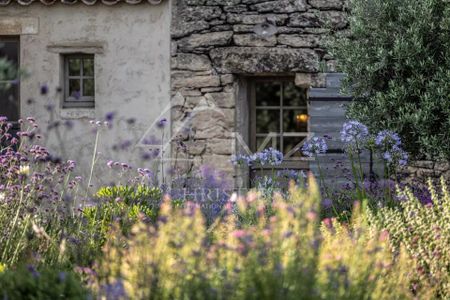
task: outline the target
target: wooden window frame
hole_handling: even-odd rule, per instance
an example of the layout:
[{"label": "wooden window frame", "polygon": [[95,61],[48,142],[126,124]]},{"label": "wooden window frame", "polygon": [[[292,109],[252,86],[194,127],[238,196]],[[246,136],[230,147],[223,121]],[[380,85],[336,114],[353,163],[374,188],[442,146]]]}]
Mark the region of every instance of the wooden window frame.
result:
[{"label": "wooden window frame", "polygon": [[[20,68],[21,53],[21,48],[20,35],[7,35],[9,36],[0,35],[0,43],[3,41],[9,42],[8,41],[16,42],[17,44],[17,65],[18,71]],[[20,85],[20,81],[13,83],[17,85],[17,93],[16,93],[18,112],[17,110],[18,119],[20,119],[21,115],[21,102]],[[18,121],[19,120],[11,120],[11,122],[16,130],[20,127]],[[11,80],[9,80],[5,82],[11,82]]]},{"label": "wooden window frame", "polygon": [[[63,54],[64,74],[64,93],[63,108],[95,108],[95,55],[93,54],[76,53],[70,54]],[[81,95],[79,99],[76,99],[70,95],[69,80],[72,79],[80,79],[80,93]],[[81,59],[80,70],[80,75],[78,76],[69,75],[69,59]],[[83,79],[94,79],[94,96],[83,96]],[[83,71],[83,59],[87,59],[85,58],[93,59],[94,63],[94,72],[93,76],[84,76]]]},{"label": "wooden window frame", "polygon": [[[281,84],[280,106],[258,106],[256,103],[256,84],[260,82],[278,82],[282,83],[291,82],[291,83],[295,82],[295,78],[287,76],[271,76],[269,77],[253,77],[248,79],[248,95],[250,103],[250,122],[249,131],[250,147],[252,151],[257,152],[257,138],[267,136],[267,133],[257,133],[256,118],[257,109],[264,109],[275,110],[279,109],[280,115],[280,127],[276,137],[281,139],[279,141],[281,144],[279,150],[283,152],[284,145],[283,140],[284,137],[304,137],[306,141],[310,135],[310,121],[307,122],[307,132],[283,132],[283,111],[288,110],[306,110],[309,115],[309,100],[306,101],[306,106],[284,106],[284,84]],[[309,169],[309,165],[308,158],[302,157],[288,157],[281,165],[276,167],[276,169]]]}]

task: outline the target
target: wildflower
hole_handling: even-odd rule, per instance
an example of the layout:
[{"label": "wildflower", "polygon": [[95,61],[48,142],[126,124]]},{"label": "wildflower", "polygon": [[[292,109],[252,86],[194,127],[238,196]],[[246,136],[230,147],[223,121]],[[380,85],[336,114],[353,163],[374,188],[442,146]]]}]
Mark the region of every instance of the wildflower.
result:
[{"label": "wildflower", "polygon": [[110,112],[108,113],[107,113],[105,117],[106,121],[110,122],[113,121],[114,118],[116,113],[114,112]]},{"label": "wildflower", "polygon": [[302,153],[306,156],[311,157],[315,155],[321,154],[325,154],[328,150],[328,146],[324,138],[314,137],[313,138],[305,143],[302,148]]},{"label": "wildflower", "polygon": [[367,138],[369,134],[368,127],[363,124],[357,121],[352,120],[345,123],[344,122],[343,128],[341,132],[341,139],[344,143],[351,144],[355,144],[359,142],[360,141],[365,141]]},{"label": "wildflower", "polygon": [[23,175],[28,176],[30,172],[30,166],[28,165],[23,165],[22,167],[21,165],[18,173],[21,175]]},{"label": "wildflower", "polygon": [[114,161],[110,160],[109,160],[106,165],[110,168],[112,168],[114,163]]},{"label": "wildflower", "polygon": [[257,163],[261,165],[273,165],[271,166],[279,165],[282,163],[284,158],[282,153],[281,152],[277,150],[272,148],[268,148],[258,153],[254,156],[252,156],[252,160]]},{"label": "wildflower", "polygon": [[0,202],[4,201],[6,198],[6,197],[5,193],[0,193]]},{"label": "wildflower", "polygon": [[405,151],[398,146],[394,145],[391,149],[386,150],[382,155],[383,159],[390,164],[404,166],[407,164],[409,156],[408,155]]},{"label": "wildflower", "polygon": [[400,146],[401,144],[401,140],[398,134],[394,132],[387,130],[383,130],[377,134],[377,136],[375,140],[375,144],[380,147],[387,148],[391,148],[395,146]]}]

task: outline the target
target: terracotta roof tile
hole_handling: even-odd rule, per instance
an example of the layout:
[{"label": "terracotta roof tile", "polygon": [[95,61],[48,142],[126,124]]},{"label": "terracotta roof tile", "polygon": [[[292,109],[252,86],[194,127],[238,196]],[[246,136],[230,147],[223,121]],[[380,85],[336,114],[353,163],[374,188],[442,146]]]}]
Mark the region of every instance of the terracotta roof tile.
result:
[{"label": "terracotta roof tile", "polygon": [[164,0],[0,0],[0,6],[4,6],[8,5],[12,3],[16,3],[20,5],[27,6],[35,2],[39,2],[43,4],[48,6],[56,3],[60,3],[64,4],[71,5],[78,3],[82,3],[86,5],[93,5],[99,3],[110,6],[120,3],[135,4],[139,4],[145,2],[155,5],[159,4]]}]

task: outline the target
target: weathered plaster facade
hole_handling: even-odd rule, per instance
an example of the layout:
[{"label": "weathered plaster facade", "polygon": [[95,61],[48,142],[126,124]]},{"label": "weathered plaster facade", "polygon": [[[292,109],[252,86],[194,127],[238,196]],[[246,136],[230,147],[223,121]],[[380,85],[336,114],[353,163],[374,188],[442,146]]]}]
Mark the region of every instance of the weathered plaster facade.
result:
[{"label": "weathered plaster facade", "polygon": [[[350,99],[339,94],[339,87],[334,77],[325,73],[335,72],[335,62],[327,53],[325,46],[330,31],[346,30],[347,24],[343,0],[280,0],[276,1],[258,0],[179,0],[174,3],[172,18],[172,124],[174,133],[185,132],[179,135],[187,144],[187,157],[193,160],[188,169],[195,168],[202,164],[210,164],[231,174],[236,174],[234,168],[230,162],[230,157],[238,148],[235,134],[239,133],[248,144],[248,136],[249,108],[246,93],[246,77],[251,76],[293,76],[298,86],[310,88],[310,128],[312,134],[331,134],[336,138],[344,120],[344,110],[341,103]],[[256,26],[268,21],[276,26],[275,34],[264,37],[255,33]],[[183,126],[192,128],[188,135]]]},{"label": "weathered plaster facade", "polygon": [[[129,163],[139,167],[141,146],[139,143],[147,130],[169,104],[170,86],[170,22],[171,14],[169,1],[164,1],[158,5],[151,5],[147,2],[136,5],[132,5],[119,3],[113,6],[99,4],[88,6],[84,4],[66,5],[59,3],[48,6],[36,2],[28,6],[20,6],[14,3],[0,8],[0,35],[20,35],[20,48],[21,66],[31,75],[21,81],[21,117],[35,116],[43,128],[60,120],[59,135],[56,130],[51,130],[46,138],[50,147],[59,151],[63,148],[66,157],[77,161],[84,173],[88,173],[91,163],[95,138],[88,120],[105,120],[105,115],[113,111],[118,122],[111,130],[106,130],[100,135],[99,148],[101,162],[112,159]],[[62,86],[62,54],[79,52],[95,54],[95,109],[62,108],[62,94],[55,91]],[[132,145],[125,151],[115,153],[112,149],[112,145],[126,142]],[[40,95],[39,86],[46,84],[49,89],[48,95]],[[68,121],[73,125],[72,130],[63,124]],[[50,113],[47,109],[48,105],[54,107]],[[97,167],[101,169],[105,167],[103,162]],[[106,172],[104,178],[96,178],[100,181],[108,177]],[[132,118],[136,122],[126,122]]]}]

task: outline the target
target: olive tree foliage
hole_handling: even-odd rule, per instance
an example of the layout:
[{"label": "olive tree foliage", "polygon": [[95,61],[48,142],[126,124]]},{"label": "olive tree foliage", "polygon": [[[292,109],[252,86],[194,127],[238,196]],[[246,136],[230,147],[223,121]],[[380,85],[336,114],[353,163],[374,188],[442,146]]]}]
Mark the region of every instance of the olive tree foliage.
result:
[{"label": "olive tree foliage", "polygon": [[348,107],[348,116],[366,123],[373,130],[391,129],[398,132],[405,142],[406,148],[415,159],[450,159],[450,0],[348,0],[350,29],[346,34],[334,38],[330,46],[331,54],[337,59],[339,69],[348,75],[343,87],[353,95],[354,99]]}]

